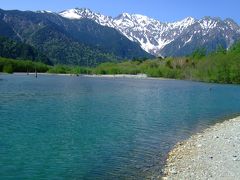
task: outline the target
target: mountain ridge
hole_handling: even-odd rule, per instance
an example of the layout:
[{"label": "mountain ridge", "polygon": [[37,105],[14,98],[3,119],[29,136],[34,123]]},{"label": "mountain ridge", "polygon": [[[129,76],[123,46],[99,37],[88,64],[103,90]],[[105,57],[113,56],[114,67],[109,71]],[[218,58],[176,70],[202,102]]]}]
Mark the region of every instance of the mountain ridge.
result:
[{"label": "mountain ridge", "polygon": [[[202,46],[207,47],[211,46],[212,42],[216,42],[214,46],[208,50],[209,52],[214,50],[219,44],[225,48],[229,48],[232,44],[234,42],[240,39],[240,28],[238,24],[233,20],[229,18],[223,20],[218,17],[214,17],[206,16],[201,19],[196,19],[192,17],[187,17],[182,20],[174,22],[161,22],[157,20],[143,15],[137,14],[122,13],[116,17],[112,18],[111,16],[105,16],[99,13],[96,13],[87,8],[76,8],[63,11],[58,14],[62,16],[69,19],[75,19],[88,18],[93,20],[99,24],[105,26],[111,27],[116,29],[132,41],[139,43],[144,50],[154,55],[159,56],[164,56],[185,55],[192,52],[192,48],[188,49],[184,48],[186,44],[192,44],[194,49],[198,48]],[[205,40],[199,43],[195,41],[190,42],[195,39],[199,39],[198,35],[203,37],[207,34],[213,34],[213,32],[217,33],[221,28],[226,30],[216,37]],[[177,43],[180,48],[177,49],[176,53],[171,51],[171,53],[167,52],[172,43],[175,49]],[[191,35],[186,36],[187,31],[189,35],[191,27],[192,28]],[[183,51],[177,50],[182,48],[186,50]],[[179,40],[181,38],[185,40],[184,42]]]}]

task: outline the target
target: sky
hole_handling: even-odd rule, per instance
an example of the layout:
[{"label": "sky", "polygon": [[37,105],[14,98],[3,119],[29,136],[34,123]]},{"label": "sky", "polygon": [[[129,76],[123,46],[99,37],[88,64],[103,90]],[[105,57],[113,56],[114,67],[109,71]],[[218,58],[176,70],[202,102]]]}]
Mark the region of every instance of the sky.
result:
[{"label": "sky", "polygon": [[171,22],[185,18],[190,16],[199,19],[205,16],[219,17],[223,19],[227,18],[231,18],[240,24],[240,13],[239,15],[240,0],[0,0],[0,8],[7,10],[17,9],[22,10],[49,10],[55,12],[59,12],[64,10],[78,7],[81,8],[88,8],[95,12],[114,17],[124,12],[142,14],[159,20],[163,22]]}]

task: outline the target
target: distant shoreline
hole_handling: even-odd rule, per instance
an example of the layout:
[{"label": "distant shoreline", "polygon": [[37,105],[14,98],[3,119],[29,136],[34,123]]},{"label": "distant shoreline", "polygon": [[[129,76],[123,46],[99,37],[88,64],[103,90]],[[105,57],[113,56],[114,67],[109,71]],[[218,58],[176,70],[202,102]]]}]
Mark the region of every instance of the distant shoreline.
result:
[{"label": "distant shoreline", "polygon": [[[137,75],[131,74],[114,74],[116,75],[110,74],[103,75],[95,74],[78,74],[80,75],[74,74],[68,74],[52,73],[36,73],[39,75],[47,75],[52,76],[50,75],[65,76],[76,76],[83,77],[100,78],[125,78],[142,79],[151,79],[168,80],[176,80],[174,79],[159,77],[149,77],[145,74],[135,74]],[[27,73],[23,72],[25,73],[12,73],[15,75],[27,75]],[[35,75],[35,73],[29,73],[29,75]],[[3,72],[2,74],[4,74]]]},{"label": "distant shoreline", "polygon": [[[162,77],[150,77],[145,74],[114,74],[116,75],[110,74],[79,74],[57,73],[49,73],[45,72],[47,73],[36,73],[39,75],[44,75],[55,76],[53,75],[60,76],[72,76],[81,77],[98,78],[126,78],[139,79],[156,80],[172,80],[187,81],[199,83],[216,84],[233,85],[240,85],[240,84],[227,83],[221,82],[210,82],[197,80],[189,79],[178,79]],[[27,75],[27,72],[15,72],[11,74],[18,75]],[[6,75],[9,73],[6,73],[0,72],[0,75]],[[29,75],[34,75],[36,74],[31,72]]]},{"label": "distant shoreline", "polygon": [[226,178],[237,179],[240,175],[240,115],[238,117],[216,124],[208,128],[202,132],[192,136],[188,140],[179,143],[169,152],[168,156],[164,170],[164,175],[163,179],[190,179],[221,179]]}]

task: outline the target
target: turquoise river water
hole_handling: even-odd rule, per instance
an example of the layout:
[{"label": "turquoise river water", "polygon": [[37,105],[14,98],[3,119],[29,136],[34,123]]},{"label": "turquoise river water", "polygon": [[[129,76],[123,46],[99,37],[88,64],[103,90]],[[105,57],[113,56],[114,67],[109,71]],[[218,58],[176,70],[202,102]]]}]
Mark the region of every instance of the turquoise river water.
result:
[{"label": "turquoise river water", "polygon": [[217,122],[238,114],[240,110],[240,86],[209,84],[186,81],[168,80],[113,78],[99,78],[64,76],[55,76],[39,75],[37,79],[32,76],[22,75],[0,75],[0,179],[144,179],[155,174],[160,174],[167,154],[176,143],[187,138],[191,135]]}]

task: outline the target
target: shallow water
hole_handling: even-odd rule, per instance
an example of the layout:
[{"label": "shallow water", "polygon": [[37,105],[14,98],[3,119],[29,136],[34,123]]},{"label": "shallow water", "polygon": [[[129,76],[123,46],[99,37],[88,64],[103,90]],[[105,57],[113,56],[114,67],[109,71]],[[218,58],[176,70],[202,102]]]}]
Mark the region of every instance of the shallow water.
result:
[{"label": "shallow water", "polygon": [[240,86],[208,84],[185,81],[165,80],[96,78],[40,75],[37,79],[32,76],[18,75],[0,75],[0,179],[7,179],[129,179],[143,179],[152,174],[160,173],[163,161],[167,153],[175,143],[188,137],[195,132],[203,129],[223,118],[226,118],[240,112]]}]

